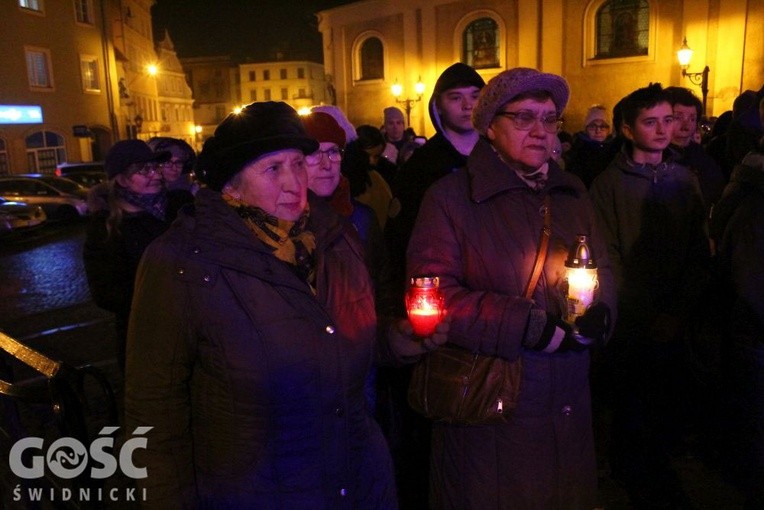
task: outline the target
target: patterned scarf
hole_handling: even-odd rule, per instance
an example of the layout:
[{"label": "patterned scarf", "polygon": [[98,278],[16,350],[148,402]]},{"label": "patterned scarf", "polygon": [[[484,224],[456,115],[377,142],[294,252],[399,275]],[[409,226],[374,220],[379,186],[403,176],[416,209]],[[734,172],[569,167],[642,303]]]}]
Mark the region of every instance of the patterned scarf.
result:
[{"label": "patterned scarf", "polygon": [[545,187],[548,180],[548,176],[549,166],[548,162],[542,165],[532,173],[527,174],[517,170],[515,166],[509,163],[496,148],[491,143],[491,147],[500,160],[511,169],[515,172],[517,176],[533,190],[537,192],[541,191]]},{"label": "patterned scarf", "polygon": [[117,184],[114,189],[116,198],[129,204],[140,208],[146,211],[161,221],[165,221],[165,214],[168,202],[166,190],[151,194],[143,194],[137,193]]},{"label": "patterned scarf", "polygon": [[277,258],[287,263],[303,281],[307,283],[315,295],[316,262],[314,253],[316,246],[315,235],[307,227],[309,216],[309,206],[307,206],[296,222],[280,219],[267,213],[260,208],[249,205],[223,192],[222,196],[225,202],[234,209],[257,238],[270,247]]}]

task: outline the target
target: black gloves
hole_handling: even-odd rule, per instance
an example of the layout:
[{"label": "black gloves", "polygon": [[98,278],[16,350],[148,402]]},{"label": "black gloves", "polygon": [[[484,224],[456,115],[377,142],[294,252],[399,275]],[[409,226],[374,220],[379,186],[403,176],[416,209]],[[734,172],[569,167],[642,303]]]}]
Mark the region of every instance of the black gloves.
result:
[{"label": "black gloves", "polygon": [[592,339],[574,333],[571,325],[542,310],[534,309],[531,313],[525,335],[522,342],[525,347],[535,350],[549,353],[571,351],[582,351],[588,348],[593,343]]},{"label": "black gloves", "polygon": [[582,351],[595,344],[603,345],[611,326],[610,322],[611,316],[609,307],[605,303],[599,302],[587,309],[585,313],[575,319],[576,332],[568,323],[540,309],[532,309],[522,344],[527,348],[548,353],[571,351]]},{"label": "black gloves", "polygon": [[610,324],[611,316],[609,307],[605,303],[599,302],[588,308],[584,314],[575,319],[575,323],[581,336],[588,338],[599,345],[603,345],[606,337],[610,329]]}]

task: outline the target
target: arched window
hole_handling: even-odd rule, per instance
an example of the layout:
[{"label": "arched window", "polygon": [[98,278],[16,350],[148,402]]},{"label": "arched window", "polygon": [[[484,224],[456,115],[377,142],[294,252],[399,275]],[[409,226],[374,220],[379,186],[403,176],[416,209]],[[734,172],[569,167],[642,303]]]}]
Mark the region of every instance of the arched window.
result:
[{"label": "arched window", "polygon": [[384,53],[382,41],[376,37],[370,37],[361,43],[359,54],[360,64],[360,71],[359,80],[375,80],[384,78]]},{"label": "arched window", "polygon": [[482,17],[468,24],[462,34],[462,62],[476,69],[496,68],[500,66],[499,55],[499,28],[497,22],[491,18],[487,17]]},{"label": "arched window", "polygon": [[595,16],[596,46],[595,58],[599,59],[641,56],[648,54],[650,25],[650,10],[647,0],[612,0],[604,2],[597,10]]},{"label": "arched window", "polygon": [[66,161],[66,150],[64,144],[64,138],[60,135],[51,131],[38,131],[26,137],[25,141],[29,171],[35,173],[53,173],[58,163]]}]

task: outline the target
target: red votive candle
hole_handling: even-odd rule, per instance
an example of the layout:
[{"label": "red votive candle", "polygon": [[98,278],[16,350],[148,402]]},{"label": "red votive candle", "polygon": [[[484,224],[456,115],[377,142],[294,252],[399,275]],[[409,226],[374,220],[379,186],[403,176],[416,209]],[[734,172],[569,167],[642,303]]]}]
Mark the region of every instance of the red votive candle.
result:
[{"label": "red votive candle", "polygon": [[410,286],[406,295],[406,306],[409,320],[414,330],[415,335],[422,337],[431,336],[435,331],[436,325],[441,321],[444,310],[443,298],[439,290],[439,278],[431,276],[418,276],[411,278]]}]

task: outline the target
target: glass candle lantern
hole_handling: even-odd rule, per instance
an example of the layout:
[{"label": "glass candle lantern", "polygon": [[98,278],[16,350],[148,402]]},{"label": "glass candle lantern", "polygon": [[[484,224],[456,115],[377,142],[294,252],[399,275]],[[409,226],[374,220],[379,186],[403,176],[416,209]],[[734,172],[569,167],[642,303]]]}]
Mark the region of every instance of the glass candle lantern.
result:
[{"label": "glass candle lantern", "polygon": [[413,327],[415,335],[422,337],[427,337],[433,334],[436,326],[441,320],[445,311],[444,300],[439,288],[439,278],[435,276],[416,276],[411,278],[409,288],[405,297],[405,301],[408,317]]},{"label": "glass candle lantern", "polygon": [[594,299],[594,292],[598,285],[597,276],[597,266],[587,242],[587,235],[578,235],[576,243],[571,248],[565,262],[567,286],[567,303],[568,307],[566,320],[572,324],[577,317],[581,316],[592,303]]}]

